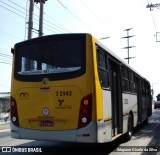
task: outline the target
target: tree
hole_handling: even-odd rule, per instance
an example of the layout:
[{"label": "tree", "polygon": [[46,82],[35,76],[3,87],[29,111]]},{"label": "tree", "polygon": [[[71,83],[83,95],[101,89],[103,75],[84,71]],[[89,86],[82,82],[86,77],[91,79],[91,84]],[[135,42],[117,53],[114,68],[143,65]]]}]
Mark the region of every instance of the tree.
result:
[{"label": "tree", "polygon": [[160,93],[155,97],[157,97],[157,101],[160,101]]}]

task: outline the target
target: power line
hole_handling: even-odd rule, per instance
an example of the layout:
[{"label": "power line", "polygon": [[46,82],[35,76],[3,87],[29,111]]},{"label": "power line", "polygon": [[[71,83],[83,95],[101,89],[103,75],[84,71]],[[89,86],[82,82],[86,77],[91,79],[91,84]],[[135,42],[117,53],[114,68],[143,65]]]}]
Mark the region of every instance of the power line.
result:
[{"label": "power line", "polygon": [[[62,24],[56,21],[56,20],[49,16],[44,12],[44,15],[49,18],[53,21],[59,24],[60,25],[62,25]],[[68,32],[72,32],[70,31],[65,28],[60,27],[60,28],[65,31]],[[55,24],[54,25],[59,27],[59,26]],[[44,20],[46,21],[45,18]],[[52,22],[52,24],[53,24],[53,23]],[[63,27],[64,27],[65,26],[63,26]]]},{"label": "power line", "polygon": [[[19,5],[11,0],[7,0],[9,1],[13,4],[17,6],[26,11],[28,11],[27,8],[25,8]],[[28,1],[29,0],[27,0],[27,1]]]},{"label": "power line", "polygon": [[84,24],[87,28],[91,29],[90,28],[86,23],[85,21],[80,18],[67,7],[61,2],[59,1],[61,0],[57,0],[60,5],[67,11],[71,14],[69,15],[72,15],[76,20],[82,24],[83,22],[83,26]]},{"label": "power line", "polygon": [[0,29],[0,33],[2,33],[11,37],[18,39],[23,39],[19,37],[14,35],[7,32],[1,31]]},{"label": "power line", "polygon": [[0,61],[0,63],[6,64],[9,65],[13,65],[11,63]]},{"label": "power line", "polygon": [[[52,25],[53,25],[58,28],[62,30],[63,31],[57,30],[59,29],[54,28],[51,26],[45,23],[43,24],[46,25],[51,28],[51,27],[56,30],[60,32],[65,31],[65,32],[69,32],[69,31],[51,22],[45,19],[43,20]],[[40,9],[35,3],[34,5],[39,11]],[[49,17],[45,12],[44,11],[44,15],[48,16]],[[51,17],[50,18],[53,20]],[[36,14],[36,16],[37,16],[37,15]],[[39,17],[39,16],[38,15],[38,17]]]},{"label": "power line", "polygon": [[25,18],[25,17],[11,10],[7,8],[2,5],[0,5],[0,7],[1,7],[17,15],[20,17]]},{"label": "power line", "polygon": [[91,9],[86,3],[85,1],[84,3],[84,0],[79,1],[89,10],[91,14],[95,17],[103,24],[105,24],[105,22],[94,12],[95,11]]},{"label": "power line", "polygon": [[[64,30],[66,29],[59,27],[61,26],[58,26],[55,24],[45,19],[43,20],[46,21],[48,23],[53,25],[62,30],[66,32],[71,32],[67,30]],[[63,32],[61,31],[57,29],[59,32]],[[47,25],[46,22],[45,25]],[[54,29],[56,29],[55,27]]]},{"label": "power line", "polygon": [[[15,14],[15,15],[19,15],[17,16],[24,18],[22,19],[26,19],[27,18],[23,16],[8,8],[0,4],[0,8],[1,7],[7,10],[8,11],[9,11]],[[5,4],[13,9],[15,9],[17,11],[21,12],[21,13],[23,12],[19,10],[13,7],[12,7],[9,5],[5,3],[0,0],[0,3],[1,1],[4,5]],[[23,14],[25,14],[24,11]]]},{"label": "power line", "polygon": [[13,9],[23,14],[26,14],[20,10],[19,10],[16,8],[0,0],[0,2]]},{"label": "power line", "polygon": [[151,15],[155,29],[157,31],[155,20],[152,12],[151,11]]},{"label": "power line", "polygon": [[[7,10],[8,11],[9,11],[21,17],[26,20],[27,16],[27,14],[28,10],[19,5],[14,2],[10,0],[7,0],[10,2],[14,4],[15,5],[16,5],[26,11],[26,13],[25,13],[14,7],[4,2],[3,2],[0,0],[0,1],[3,5],[0,4],[0,8],[1,7]],[[58,29],[51,26],[47,24],[43,24],[45,25],[44,28],[49,31],[53,33],[56,33],[57,30],[59,32],[63,32],[59,30]],[[65,29],[61,28],[61,27],[56,25],[53,23],[46,20],[44,20],[51,24],[65,31],[67,31]],[[34,24],[38,25],[39,24],[35,22],[36,21],[38,21],[38,19],[34,18]],[[26,15],[24,16],[20,14],[22,14]],[[34,13],[34,15],[38,17],[38,15],[35,15]],[[51,30],[52,29],[54,29],[55,31]],[[18,11],[20,13],[17,13]],[[16,10],[17,12],[15,12]],[[49,29],[50,27],[51,29]],[[38,31],[37,29],[36,31]],[[25,25],[26,27],[26,24]]]},{"label": "power line", "polygon": [[[12,56],[6,54],[0,53],[0,57],[1,56],[12,59]],[[0,51],[1,51],[1,50],[0,49]]]},{"label": "power line", "polygon": [[[50,24],[55,26],[65,31],[67,31],[62,28],[49,21],[44,19],[44,21],[45,21]],[[56,30],[60,32],[63,32],[59,30],[58,29],[51,26],[45,23],[43,24],[50,28]],[[50,31],[55,33],[56,32],[49,29],[44,26],[44,28]],[[34,7],[35,5],[37,9],[39,9],[37,5],[34,4]],[[39,21],[38,19],[33,18],[34,20]],[[40,17],[38,15],[35,16]],[[38,23],[37,25],[39,25]],[[38,30],[37,29],[37,31],[38,31]]]},{"label": "power line", "polygon": [[[12,56],[2,53],[0,53],[0,63],[12,65]],[[1,51],[1,50],[0,49],[0,51]]]},{"label": "power line", "polygon": [[[50,24],[56,26],[58,28],[66,32],[71,32],[47,20],[45,18],[44,21],[45,21]],[[56,22],[54,19],[48,16],[44,11],[44,15],[45,15],[51,19]],[[33,5],[39,10],[41,9],[36,4]],[[62,32],[63,32],[55,28],[54,29],[56,29],[57,31]],[[44,24],[44,25],[47,25],[47,24]],[[51,27],[51,26],[48,26]],[[53,28],[53,27],[52,27]]]},{"label": "power line", "polygon": [[151,0],[149,3],[149,0],[147,0],[148,4],[146,7],[146,8],[150,8],[151,15],[154,26],[156,31],[157,31],[156,25],[154,17],[152,10],[152,8],[157,7],[155,6],[151,3]]}]

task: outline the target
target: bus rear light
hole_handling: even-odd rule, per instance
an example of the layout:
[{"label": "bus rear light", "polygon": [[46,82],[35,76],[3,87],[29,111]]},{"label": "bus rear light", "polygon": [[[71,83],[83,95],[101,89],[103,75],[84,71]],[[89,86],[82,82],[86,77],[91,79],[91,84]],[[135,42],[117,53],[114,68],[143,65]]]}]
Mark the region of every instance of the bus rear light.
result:
[{"label": "bus rear light", "polygon": [[16,101],[12,96],[11,99],[10,105],[11,111],[10,109],[11,116],[11,120],[14,125],[19,126],[18,113]]},{"label": "bus rear light", "polygon": [[89,103],[89,102],[86,98],[83,102],[83,104],[87,106]]},{"label": "bus rear light", "polygon": [[88,114],[88,109],[86,108],[87,109],[83,109],[83,111],[82,111],[84,115]]},{"label": "bus rear light", "polygon": [[10,107],[14,107],[15,105],[15,101],[11,101],[10,105],[12,106]]},{"label": "bus rear light", "polygon": [[82,98],[80,106],[79,114],[78,127],[78,128],[82,128],[88,125],[92,119],[92,94],[88,95],[83,98]]},{"label": "bus rear light", "polygon": [[13,107],[11,110],[11,111],[13,114],[17,112],[16,111]]}]

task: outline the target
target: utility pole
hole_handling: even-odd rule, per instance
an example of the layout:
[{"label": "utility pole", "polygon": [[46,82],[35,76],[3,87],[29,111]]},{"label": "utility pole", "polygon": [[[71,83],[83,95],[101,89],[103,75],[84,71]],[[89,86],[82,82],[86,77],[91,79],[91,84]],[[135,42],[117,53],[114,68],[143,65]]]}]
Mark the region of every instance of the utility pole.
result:
[{"label": "utility pole", "polygon": [[[150,8],[150,11],[153,11],[154,9],[155,8],[160,10],[160,3],[152,4],[153,3],[146,5],[146,8]],[[160,42],[159,36],[160,32],[156,32],[156,42]]]},{"label": "utility pole", "polygon": [[34,4],[34,0],[30,0],[30,6],[29,11],[29,15],[28,28],[28,40],[32,38],[32,34],[33,24],[33,18]]},{"label": "utility pole", "polygon": [[[29,41],[32,37],[33,22],[33,18],[34,4],[34,0],[30,0],[29,14],[28,29],[28,39]],[[30,61],[26,59],[24,59],[25,68],[28,70],[32,69],[33,67],[33,61]],[[22,70],[24,69],[23,67]]]},{"label": "utility pole", "polygon": [[46,0],[35,0],[36,3],[40,3],[40,9],[39,22],[39,36],[40,38],[43,34],[43,19],[44,9],[44,5],[45,1],[48,1]]},{"label": "utility pole", "polygon": [[43,18],[44,8],[44,4],[43,6],[44,2],[41,1],[40,4],[40,10],[39,23],[39,36],[40,38],[43,34]]},{"label": "utility pole", "polygon": [[126,37],[122,37],[123,39],[127,39],[127,47],[122,48],[125,49],[129,49],[127,50],[128,52],[128,57],[123,59],[127,59],[128,60],[128,64],[129,64],[129,60],[133,58],[136,58],[134,57],[130,57],[129,54],[130,50],[129,52],[130,48],[136,47],[134,46],[130,46],[129,44],[129,40],[130,38],[135,36],[136,35],[131,35],[133,36],[129,35],[129,31],[133,28],[131,28],[123,30],[127,32],[127,36]]}]

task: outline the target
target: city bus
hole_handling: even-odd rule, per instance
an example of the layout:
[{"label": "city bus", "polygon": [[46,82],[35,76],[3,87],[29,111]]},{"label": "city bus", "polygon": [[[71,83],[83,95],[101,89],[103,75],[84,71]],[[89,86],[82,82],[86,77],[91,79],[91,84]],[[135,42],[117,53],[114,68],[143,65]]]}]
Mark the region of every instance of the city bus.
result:
[{"label": "city bus", "polygon": [[55,141],[72,142],[101,143],[110,142],[123,135],[129,140],[132,136],[134,128],[139,124],[148,122],[148,118],[152,113],[150,85],[149,81],[132,68],[91,34],[85,33],[75,33],[71,34],[58,34],[40,37],[24,41],[16,44],[12,50],[13,55],[13,59],[11,89],[11,108],[10,112],[11,122],[11,137],[19,139],[46,140]]}]

